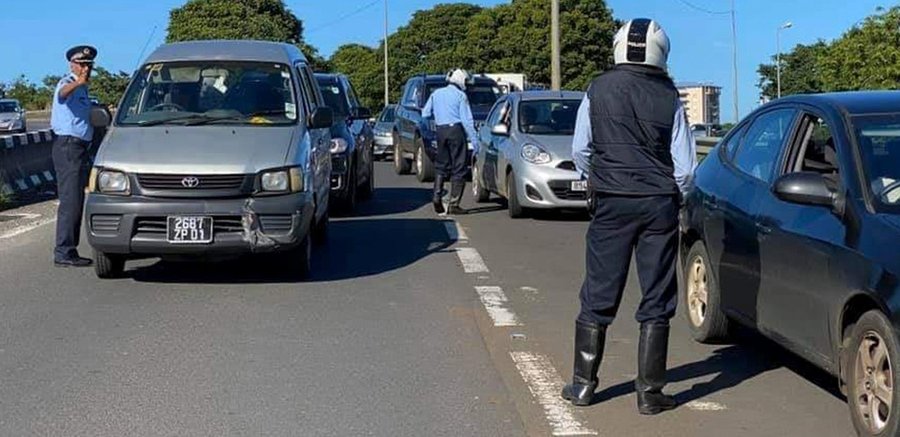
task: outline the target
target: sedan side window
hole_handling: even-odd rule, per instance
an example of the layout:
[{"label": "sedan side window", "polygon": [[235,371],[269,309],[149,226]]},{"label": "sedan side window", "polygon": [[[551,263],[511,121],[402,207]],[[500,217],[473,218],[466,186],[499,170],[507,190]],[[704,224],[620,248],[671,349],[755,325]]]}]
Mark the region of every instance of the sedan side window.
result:
[{"label": "sedan side window", "polygon": [[796,111],[792,109],[780,109],[759,116],[748,129],[735,156],[734,163],[737,167],[746,173],[766,183],[770,183],[786,138],[790,135],[790,131],[795,117]]},{"label": "sedan side window", "polygon": [[838,185],[839,175],[839,166],[834,138],[828,125],[822,118],[809,114],[804,117],[802,133],[802,142],[790,171],[795,172],[812,172],[822,174],[831,189],[836,190]]},{"label": "sedan side window", "polygon": [[486,125],[492,128],[498,123],[502,109],[505,104],[505,99],[502,99],[496,103],[490,113],[486,121]]}]

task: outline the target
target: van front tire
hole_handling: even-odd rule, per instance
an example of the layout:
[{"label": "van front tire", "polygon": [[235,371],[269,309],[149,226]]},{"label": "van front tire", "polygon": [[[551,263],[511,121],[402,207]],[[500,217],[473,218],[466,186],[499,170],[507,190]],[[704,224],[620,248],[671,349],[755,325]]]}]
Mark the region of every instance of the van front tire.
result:
[{"label": "van front tire", "polygon": [[107,254],[94,250],[94,263],[95,273],[98,278],[105,279],[113,279],[122,277],[125,265],[125,258],[120,255]]}]

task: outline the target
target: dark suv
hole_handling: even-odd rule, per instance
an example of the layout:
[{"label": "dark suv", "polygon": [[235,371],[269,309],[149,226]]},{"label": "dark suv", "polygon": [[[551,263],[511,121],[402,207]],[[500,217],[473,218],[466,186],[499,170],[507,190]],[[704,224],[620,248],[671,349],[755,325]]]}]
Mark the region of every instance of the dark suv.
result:
[{"label": "dark suv", "polygon": [[351,84],[344,74],[314,74],[326,104],[334,111],[334,121],[331,132],[332,140],[331,145],[332,163],[331,184],[333,205],[343,212],[348,213],[354,211],[358,198],[367,199],[374,193],[374,133],[367,119],[371,117],[370,109],[361,106]]},{"label": "dark suv", "polygon": [[[425,182],[433,180],[434,174],[433,160],[436,150],[436,142],[433,120],[424,120],[421,111],[432,92],[447,85],[446,77],[442,75],[419,75],[411,78],[407,81],[399,104],[396,110],[396,121],[393,134],[395,147],[394,160],[394,167],[397,174],[409,174],[412,170],[414,161],[418,181]],[[499,87],[493,79],[476,75],[467,86],[466,92],[477,128],[486,118],[488,113],[500,94]]]}]

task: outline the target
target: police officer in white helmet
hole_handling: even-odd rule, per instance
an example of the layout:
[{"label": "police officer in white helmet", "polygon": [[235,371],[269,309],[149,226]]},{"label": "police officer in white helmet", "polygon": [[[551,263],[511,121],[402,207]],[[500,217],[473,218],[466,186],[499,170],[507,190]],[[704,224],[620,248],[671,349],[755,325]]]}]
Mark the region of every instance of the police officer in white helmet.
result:
[{"label": "police officer in white helmet", "polygon": [[615,317],[626,283],[630,262],[634,253],[643,296],[635,317],[641,325],[638,349],[638,371],[635,384],[639,414],[656,414],[676,407],[676,400],[662,392],[666,379],[669,321],[675,312],[677,297],[676,265],[678,213],[682,196],[690,187],[696,163],[696,149],[677,90],[667,72],[667,62],[670,46],[669,39],[657,22],[647,19],[635,19],[625,24],[614,37],[615,67],[595,79],[590,85],[578,113],[572,147],[576,167],[589,181],[593,198],[593,217],[587,234],[586,275],[580,294],[581,309],[576,321],[573,382],[563,389],[562,396],[577,406],[589,406],[599,381],[598,372],[604,349],[606,330]]},{"label": "police officer in white helmet", "polygon": [[[453,215],[464,214],[468,212],[459,206],[464,192],[467,169],[467,141],[477,147],[476,134],[473,117],[465,89],[471,77],[465,70],[455,69],[447,75],[447,86],[434,91],[427,101],[422,111],[423,118],[434,118],[436,126],[437,144],[437,153],[435,159],[435,174],[433,203],[435,212]],[[445,198],[443,188],[444,182],[449,179],[451,183],[450,195]]]}]

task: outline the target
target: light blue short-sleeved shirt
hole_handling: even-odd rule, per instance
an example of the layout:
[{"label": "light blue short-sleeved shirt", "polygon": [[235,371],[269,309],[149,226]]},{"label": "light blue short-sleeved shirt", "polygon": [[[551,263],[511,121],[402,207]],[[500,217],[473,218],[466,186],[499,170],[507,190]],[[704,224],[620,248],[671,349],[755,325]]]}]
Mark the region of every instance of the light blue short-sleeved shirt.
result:
[{"label": "light blue short-sleeved shirt", "polygon": [[57,136],[72,136],[89,142],[93,135],[93,128],[90,122],[91,105],[87,85],[78,87],[66,98],[61,98],[60,91],[64,86],[77,80],[74,75],[70,74],[61,79],[55,88],[51,114],[51,128]]}]

